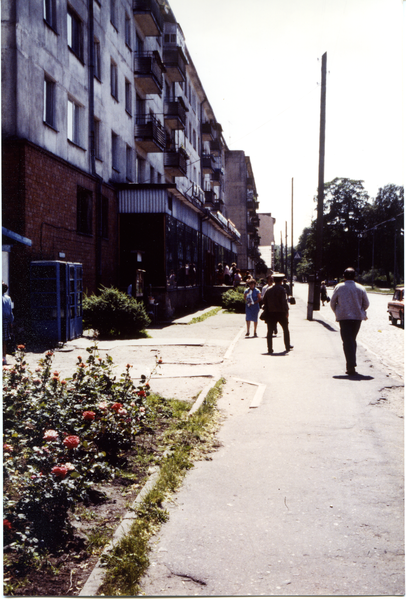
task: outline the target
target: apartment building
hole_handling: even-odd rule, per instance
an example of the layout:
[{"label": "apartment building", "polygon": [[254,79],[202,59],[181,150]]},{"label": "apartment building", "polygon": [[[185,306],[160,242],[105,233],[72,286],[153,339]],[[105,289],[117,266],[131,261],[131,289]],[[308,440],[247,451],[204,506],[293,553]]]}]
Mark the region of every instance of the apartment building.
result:
[{"label": "apartment building", "polygon": [[158,0],[3,0],[2,11],[3,248],[3,257],[17,316],[30,315],[30,266],[35,261],[56,261],[81,265],[80,287],[87,293],[96,292],[101,285],[114,285],[124,290],[132,283],[133,294],[145,300],[154,296],[162,315],[171,316],[176,309],[197,305],[213,284],[216,263],[238,261],[242,237],[226,206],[225,177],[227,147],[186,45],[184,35],[167,2]]},{"label": "apartment building", "polygon": [[259,213],[259,230],[260,244],[259,249],[261,256],[268,268],[274,270],[275,258],[274,254],[275,244],[274,227],[276,219],[272,215],[271,213]]},{"label": "apartment building", "polygon": [[254,275],[256,271],[256,265],[261,256],[259,251],[260,237],[258,231],[260,223],[258,212],[259,205],[257,191],[250,158],[242,151],[225,150],[225,193],[227,212],[241,235],[241,244],[238,248],[237,255],[237,263],[242,270],[247,270]]}]

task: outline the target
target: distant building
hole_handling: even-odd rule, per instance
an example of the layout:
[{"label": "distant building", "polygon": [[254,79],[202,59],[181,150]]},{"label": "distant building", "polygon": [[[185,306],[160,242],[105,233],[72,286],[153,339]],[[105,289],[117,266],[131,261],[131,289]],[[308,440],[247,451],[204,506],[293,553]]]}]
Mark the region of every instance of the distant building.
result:
[{"label": "distant building", "polygon": [[274,227],[276,219],[269,213],[259,213],[259,235],[261,242],[259,248],[262,258],[268,267],[270,269],[274,270],[274,250],[275,244],[274,231]]},{"label": "distant building", "polygon": [[226,191],[228,149],[187,48],[182,30],[166,1],[151,0],[112,0],[108,2],[81,0],[4,0],[2,6],[3,249],[3,256],[17,317],[30,320],[30,263],[40,260],[82,264],[83,292],[96,292],[102,284],[126,290],[131,283],[139,298],[155,297],[161,315],[171,316],[175,310],[194,307],[215,283],[215,267],[220,262],[241,262],[242,268],[254,268],[259,240],[251,218],[255,215],[256,196],[250,161],[243,157],[241,202],[247,217],[242,233],[236,221],[236,199]]}]

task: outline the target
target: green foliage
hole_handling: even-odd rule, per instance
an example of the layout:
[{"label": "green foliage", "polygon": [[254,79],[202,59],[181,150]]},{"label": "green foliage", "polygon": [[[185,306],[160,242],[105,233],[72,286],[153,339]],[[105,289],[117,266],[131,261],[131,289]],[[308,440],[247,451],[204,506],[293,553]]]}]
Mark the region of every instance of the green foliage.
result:
[{"label": "green foliage", "polygon": [[96,482],[111,479],[117,466],[123,460],[124,452],[134,445],[136,436],[149,424],[149,384],[143,375],[140,385],[136,386],[129,375],[130,364],[118,379],[112,375],[112,357],[100,358],[96,346],[87,349],[89,355],[85,364],[79,355],[75,373],[71,379],[62,380],[58,372],[52,370],[52,352],[48,352],[33,374],[26,365],[24,346],[18,346],[15,364],[11,368],[3,367],[3,399],[4,429],[3,442],[4,470],[4,525],[5,539],[15,550],[32,555],[61,543],[71,531],[68,512],[74,509],[76,503],[86,499],[91,486]]},{"label": "green foliage", "polygon": [[244,287],[240,286],[222,294],[222,306],[231,312],[240,313],[245,313]]},{"label": "green foliage", "polygon": [[208,318],[212,316],[215,316],[221,309],[222,311],[221,307],[217,307],[207,312],[198,317],[193,318],[188,324],[193,324],[204,321]]},{"label": "green foliage", "polygon": [[85,296],[83,302],[83,315],[85,327],[97,330],[101,338],[120,337],[124,338],[139,337],[141,331],[151,323],[150,319],[147,314],[144,305],[133,298],[115,288],[110,288],[102,287],[100,295]]}]

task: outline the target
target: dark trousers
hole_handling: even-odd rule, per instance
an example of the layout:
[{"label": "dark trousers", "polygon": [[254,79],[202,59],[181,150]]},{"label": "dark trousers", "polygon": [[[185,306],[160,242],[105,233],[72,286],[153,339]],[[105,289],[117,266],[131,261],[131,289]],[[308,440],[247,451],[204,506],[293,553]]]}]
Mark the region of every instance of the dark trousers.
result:
[{"label": "dark trousers", "polygon": [[288,351],[290,348],[290,335],[288,325],[288,319],[285,313],[281,312],[274,312],[269,314],[269,319],[267,322],[267,338],[268,352],[272,351],[273,348],[272,343],[272,335],[279,322],[283,330],[285,349]]},{"label": "dark trousers", "polygon": [[341,338],[343,342],[343,347],[346,360],[347,369],[352,369],[356,367],[356,353],[357,347],[356,338],[360,328],[361,324],[361,320],[339,320],[340,328]]}]

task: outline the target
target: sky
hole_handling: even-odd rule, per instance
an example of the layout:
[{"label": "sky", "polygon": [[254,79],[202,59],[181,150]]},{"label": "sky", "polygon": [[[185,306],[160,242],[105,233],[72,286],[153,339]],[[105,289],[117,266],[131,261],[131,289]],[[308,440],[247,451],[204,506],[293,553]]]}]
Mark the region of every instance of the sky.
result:
[{"label": "sky", "polygon": [[189,51],[230,150],[243,150],[251,160],[258,193],[259,212],[271,212],[276,219],[275,234],[277,243],[288,222],[288,245],[290,245],[292,195],[294,243],[316,215],[316,201],[318,182],[322,55],[327,52],[325,183],[341,176],[362,181],[371,198],[375,197],[379,188],[389,184],[404,185],[404,140],[405,128],[402,109],[405,103],[404,68],[406,57],[403,35],[406,30],[406,4],[399,0],[203,0],[168,0],[183,31]]}]

